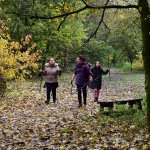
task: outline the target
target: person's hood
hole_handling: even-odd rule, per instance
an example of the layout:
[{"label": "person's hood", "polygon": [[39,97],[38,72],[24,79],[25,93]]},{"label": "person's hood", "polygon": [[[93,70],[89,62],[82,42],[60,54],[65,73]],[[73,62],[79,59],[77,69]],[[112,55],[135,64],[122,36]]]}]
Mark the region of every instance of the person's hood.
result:
[{"label": "person's hood", "polygon": [[77,64],[77,66],[83,66],[87,64],[84,62],[82,63]]},{"label": "person's hood", "polygon": [[[50,66],[49,63],[45,63],[45,67],[49,67]],[[58,63],[55,63],[54,66],[57,67],[58,65]]]}]

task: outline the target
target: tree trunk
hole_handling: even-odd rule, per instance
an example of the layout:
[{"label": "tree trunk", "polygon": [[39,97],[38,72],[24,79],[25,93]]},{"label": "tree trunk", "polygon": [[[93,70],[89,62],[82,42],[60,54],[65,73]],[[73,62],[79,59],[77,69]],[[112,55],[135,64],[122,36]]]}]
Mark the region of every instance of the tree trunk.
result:
[{"label": "tree trunk", "polygon": [[131,67],[130,71],[134,70],[133,69],[133,62],[131,60],[130,65],[131,63]]},{"label": "tree trunk", "polygon": [[147,111],[148,122],[149,130],[150,133],[150,17],[149,19],[150,15],[150,12],[148,2],[148,0],[139,0],[139,9],[141,17],[142,34],[143,40],[143,48],[142,55],[144,64],[145,74],[145,85],[146,95]]},{"label": "tree trunk", "polygon": [[2,100],[2,98],[3,98],[7,87],[6,82],[2,76],[2,74],[0,74],[0,82],[1,80],[0,85],[0,100]]}]

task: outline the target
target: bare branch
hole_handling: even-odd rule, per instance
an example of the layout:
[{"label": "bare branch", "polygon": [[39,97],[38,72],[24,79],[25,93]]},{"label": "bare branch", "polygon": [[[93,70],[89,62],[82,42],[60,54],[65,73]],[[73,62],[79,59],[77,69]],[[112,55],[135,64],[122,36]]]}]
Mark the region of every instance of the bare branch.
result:
[{"label": "bare branch", "polygon": [[67,16],[81,12],[87,9],[126,9],[133,8],[138,9],[138,5],[125,5],[127,6],[121,5],[116,5],[100,6],[93,6],[87,5],[77,10],[70,12],[65,13],[60,15],[52,16],[39,16],[37,15],[23,14],[11,11],[5,11],[6,14],[13,14],[19,16],[23,16],[27,17],[31,19],[35,18],[36,19],[50,19],[52,20],[56,18],[60,18],[66,16]]},{"label": "bare branch", "polygon": [[57,29],[57,31],[59,31],[62,25],[65,21],[67,17],[68,16],[65,16],[62,21],[59,25]]},{"label": "bare branch", "polygon": [[110,33],[110,28],[108,28],[108,27],[104,21],[103,19],[103,23],[104,25],[108,30],[108,34],[107,32],[105,40],[106,42]]},{"label": "bare branch", "polygon": [[[86,43],[88,43],[89,42],[91,38],[95,36],[96,38],[96,34],[98,30],[101,25],[102,21],[103,23],[104,16],[106,9],[107,8],[103,9],[102,16],[101,14],[100,20],[96,29],[95,30],[85,42]],[[109,2],[109,0],[107,0],[106,4],[105,4],[106,6]]]},{"label": "bare branch", "polygon": [[85,0],[82,0],[82,1],[87,7],[87,4]]},{"label": "bare branch", "polygon": [[101,6],[93,6],[87,5],[87,8],[90,9],[123,9],[134,8],[138,9],[138,5],[109,5],[105,6],[107,5]]},{"label": "bare branch", "polygon": [[13,30],[11,38],[14,39],[16,31],[17,31],[17,28],[19,24],[19,22],[16,22],[13,28]]},{"label": "bare branch", "polygon": [[7,11],[4,13],[9,14],[13,14],[19,16],[24,16],[29,18],[30,19],[34,19],[32,18],[39,19],[51,19],[52,20],[56,18],[60,18],[74,14],[78,13],[87,9],[87,6],[84,7],[74,11],[65,13],[60,15],[52,16],[39,16],[37,15],[23,14],[11,11]]}]

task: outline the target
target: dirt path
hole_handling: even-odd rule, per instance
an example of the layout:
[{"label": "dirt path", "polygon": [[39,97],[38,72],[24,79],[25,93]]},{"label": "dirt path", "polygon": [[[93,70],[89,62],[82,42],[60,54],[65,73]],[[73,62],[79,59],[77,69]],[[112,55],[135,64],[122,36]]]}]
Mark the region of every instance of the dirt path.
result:
[{"label": "dirt path", "polygon": [[[128,122],[121,120],[118,123],[118,120],[112,116],[100,114],[99,107],[93,100],[90,90],[88,96],[88,105],[80,109],[77,108],[78,102],[77,104],[76,94],[70,95],[70,89],[71,88],[67,89],[68,83],[65,82],[61,84],[58,90],[58,102],[55,104],[51,103],[48,105],[44,105],[45,95],[45,90],[44,88],[40,94],[37,90],[38,88],[38,82],[30,82],[21,85],[19,89],[16,86],[16,90],[9,94],[8,98],[0,103],[0,144],[2,150],[46,150],[50,149],[51,150],[86,150],[128,150],[147,150],[148,146],[148,136],[145,129],[139,129],[133,120],[133,115],[128,115]],[[103,81],[104,87],[102,91],[101,98],[107,99],[103,96],[112,97],[109,92],[112,92],[112,85],[117,90],[121,90],[127,89],[132,89],[132,93],[134,92],[133,85],[131,82],[131,80],[128,88],[126,84],[119,81],[115,84],[115,80],[109,81],[107,75]],[[144,87],[138,81],[135,86],[138,87],[139,91]]]}]

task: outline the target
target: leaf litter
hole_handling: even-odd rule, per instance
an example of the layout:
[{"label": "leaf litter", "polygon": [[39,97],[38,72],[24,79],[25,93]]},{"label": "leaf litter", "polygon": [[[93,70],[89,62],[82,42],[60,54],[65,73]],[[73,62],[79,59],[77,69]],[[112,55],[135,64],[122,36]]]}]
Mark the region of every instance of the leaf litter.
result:
[{"label": "leaf litter", "polygon": [[[50,149],[59,150],[102,150],[148,150],[150,145],[149,136],[146,127],[138,127],[134,120],[132,120],[133,116],[129,116],[129,121],[120,120],[109,115],[102,114],[99,110],[99,105],[93,102],[92,91],[88,88],[88,105],[80,109],[76,107],[78,105],[76,92],[72,96],[70,93],[70,88],[68,85],[68,81],[60,81],[60,86],[58,89],[58,100],[56,104],[51,103],[46,106],[44,102],[45,98],[45,89],[43,88],[41,92],[38,91],[39,87],[39,82],[35,80],[16,85],[14,89],[8,92],[4,100],[0,102],[0,144],[2,150],[21,150],[33,150],[38,149],[45,150]],[[131,75],[120,75],[118,77],[114,76],[110,82],[107,76],[103,78],[103,87],[101,91],[100,100],[103,101],[108,101],[141,97],[145,96],[144,87],[143,82],[145,78],[141,75],[137,75],[136,80],[132,80],[133,76]],[[75,91],[74,87],[72,91]]]}]

